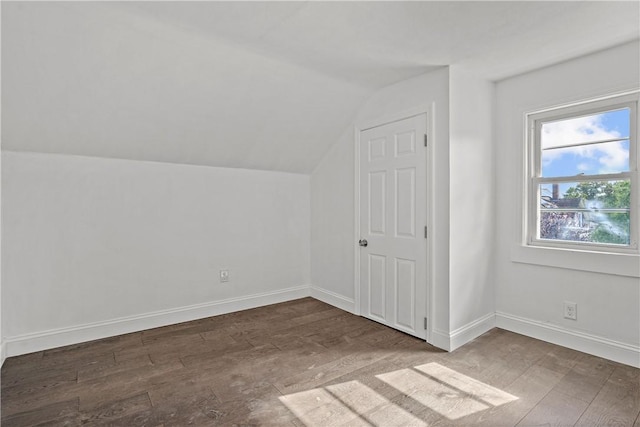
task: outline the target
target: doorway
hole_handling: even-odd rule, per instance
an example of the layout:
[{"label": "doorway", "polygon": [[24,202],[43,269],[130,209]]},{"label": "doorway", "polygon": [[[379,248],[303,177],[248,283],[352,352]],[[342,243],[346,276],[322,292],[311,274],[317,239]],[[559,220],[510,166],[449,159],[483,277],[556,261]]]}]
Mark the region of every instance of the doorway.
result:
[{"label": "doorway", "polygon": [[358,169],[357,180],[359,213],[356,219],[359,231],[358,241],[359,277],[357,285],[359,289],[359,311],[362,316],[423,339],[427,340],[427,276],[428,272],[427,227],[428,201],[427,168],[427,114],[423,113],[365,129],[360,131],[357,152]]}]

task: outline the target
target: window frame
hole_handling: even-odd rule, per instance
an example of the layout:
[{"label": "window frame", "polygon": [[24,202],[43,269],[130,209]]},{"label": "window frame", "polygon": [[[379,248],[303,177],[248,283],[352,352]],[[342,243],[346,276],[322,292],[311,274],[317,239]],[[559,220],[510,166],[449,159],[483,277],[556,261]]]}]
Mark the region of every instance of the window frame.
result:
[{"label": "window frame", "polygon": [[[576,251],[635,255],[639,253],[640,225],[640,187],[638,167],[640,163],[638,135],[638,118],[640,98],[640,90],[564,105],[558,106],[525,114],[526,124],[526,152],[528,158],[526,164],[526,190],[524,216],[524,234],[523,239],[526,246],[541,248],[566,249]],[[539,192],[540,184],[555,182],[577,182],[610,181],[612,180],[629,180],[631,189],[630,202],[630,234],[629,245],[621,245],[601,243],[542,239],[538,237],[540,196]],[[629,107],[630,114],[629,143],[629,172],[611,174],[558,177],[542,177],[542,166],[541,131],[543,123],[591,115]]]}]

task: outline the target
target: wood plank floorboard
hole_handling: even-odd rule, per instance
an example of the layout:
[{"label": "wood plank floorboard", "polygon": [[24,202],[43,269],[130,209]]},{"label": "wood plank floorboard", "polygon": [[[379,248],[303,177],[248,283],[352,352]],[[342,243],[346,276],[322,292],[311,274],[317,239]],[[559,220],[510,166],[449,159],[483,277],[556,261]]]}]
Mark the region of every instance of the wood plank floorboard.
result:
[{"label": "wood plank floorboard", "polygon": [[489,426],[617,426],[640,427],[640,370],[496,328],[449,354],[413,337],[310,298],[303,299],[24,355],[7,359],[1,370],[1,426],[231,426]]}]

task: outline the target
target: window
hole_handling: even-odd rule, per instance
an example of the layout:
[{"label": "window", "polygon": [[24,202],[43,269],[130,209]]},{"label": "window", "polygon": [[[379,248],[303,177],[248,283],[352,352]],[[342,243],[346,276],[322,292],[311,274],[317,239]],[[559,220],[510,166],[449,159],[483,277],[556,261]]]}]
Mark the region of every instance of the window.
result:
[{"label": "window", "polygon": [[638,94],[634,93],[580,104],[551,109],[527,115],[529,158],[528,162],[527,233],[527,244],[532,245],[606,252],[627,252],[636,253],[638,249],[639,218],[638,205],[639,201],[637,124],[638,120]]}]

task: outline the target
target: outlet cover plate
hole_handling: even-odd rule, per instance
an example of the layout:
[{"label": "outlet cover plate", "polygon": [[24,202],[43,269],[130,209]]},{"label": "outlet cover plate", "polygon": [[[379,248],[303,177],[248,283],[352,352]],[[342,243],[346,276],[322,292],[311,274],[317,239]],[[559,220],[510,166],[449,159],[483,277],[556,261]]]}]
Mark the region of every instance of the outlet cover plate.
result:
[{"label": "outlet cover plate", "polygon": [[229,280],[229,270],[225,269],[221,269],[223,270],[220,270],[220,282],[228,282]]},{"label": "outlet cover plate", "polygon": [[577,303],[564,301],[564,318],[572,320],[577,320]]}]

